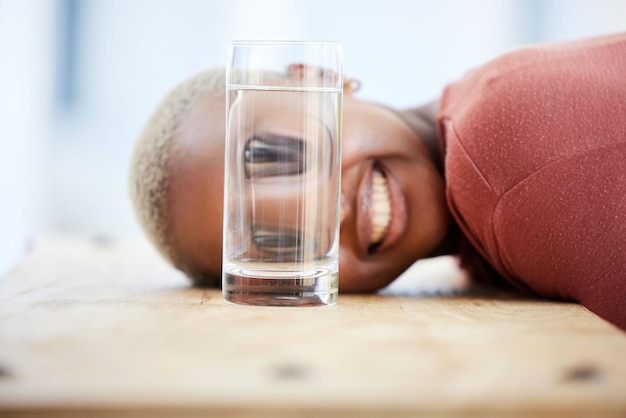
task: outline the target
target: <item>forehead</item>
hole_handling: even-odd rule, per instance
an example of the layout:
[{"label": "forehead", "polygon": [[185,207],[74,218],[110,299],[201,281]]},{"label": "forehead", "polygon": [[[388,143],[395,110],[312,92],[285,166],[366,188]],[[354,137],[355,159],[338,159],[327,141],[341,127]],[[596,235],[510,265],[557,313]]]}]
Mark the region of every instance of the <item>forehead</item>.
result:
[{"label": "forehead", "polygon": [[[185,157],[191,157],[190,153],[205,153],[209,151],[214,152],[223,147],[225,124],[225,93],[206,93],[192,99],[188,106],[184,109],[179,118],[174,132],[172,148],[175,164],[179,164],[177,158]],[[182,167],[173,166],[173,175]]]}]

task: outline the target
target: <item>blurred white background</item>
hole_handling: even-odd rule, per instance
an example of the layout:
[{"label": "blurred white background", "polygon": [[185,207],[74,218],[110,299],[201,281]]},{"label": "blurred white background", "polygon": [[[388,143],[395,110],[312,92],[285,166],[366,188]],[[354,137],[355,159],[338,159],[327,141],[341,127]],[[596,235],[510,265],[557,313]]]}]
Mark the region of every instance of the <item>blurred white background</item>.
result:
[{"label": "blurred white background", "polygon": [[127,191],[128,162],[133,142],[158,100],[175,84],[206,67],[225,64],[226,42],[231,39],[308,39],[344,41],[345,73],[363,81],[360,97],[399,107],[413,106],[435,98],[447,83],[461,76],[465,71],[499,54],[523,44],[576,38],[626,30],[626,2],[622,0],[360,0],[42,0],[0,0],[0,275],[13,267],[25,255],[29,242],[42,235],[56,233],[96,236],[107,239],[144,240],[132,214]]}]

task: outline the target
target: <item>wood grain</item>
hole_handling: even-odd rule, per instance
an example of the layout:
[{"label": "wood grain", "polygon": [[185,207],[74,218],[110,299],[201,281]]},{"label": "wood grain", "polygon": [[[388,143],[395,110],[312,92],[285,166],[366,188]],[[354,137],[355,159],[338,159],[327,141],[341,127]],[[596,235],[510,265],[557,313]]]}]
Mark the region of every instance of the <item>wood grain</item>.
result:
[{"label": "wood grain", "polygon": [[340,416],[345,417],[414,416],[626,416],[626,334],[576,304],[527,299],[507,294],[469,294],[453,297],[404,297],[384,295],[340,295],[338,304],[332,307],[292,308],[236,306],[224,303],[219,291],[193,288],[146,246],[75,239],[57,238],[39,243],[25,263],[0,280],[0,414],[14,416],[70,416],[179,417]]}]

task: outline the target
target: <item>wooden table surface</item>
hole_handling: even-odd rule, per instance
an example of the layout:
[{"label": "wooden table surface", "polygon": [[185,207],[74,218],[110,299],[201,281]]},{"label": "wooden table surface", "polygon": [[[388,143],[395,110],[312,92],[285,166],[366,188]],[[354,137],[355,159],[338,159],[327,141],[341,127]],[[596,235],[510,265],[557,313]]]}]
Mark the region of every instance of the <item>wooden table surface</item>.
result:
[{"label": "wooden table surface", "polygon": [[503,294],[444,297],[405,297],[381,295],[341,296],[336,306],[313,308],[250,307],[225,304],[219,291],[191,288],[185,279],[144,246],[74,239],[55,239],[38,244],[23,264],[0,280],[0,415],[76,417],[80,416],[185,417],[339,416],[344,417],[430,416],[626,416],[626,334],[576,304],[550,302]]}]

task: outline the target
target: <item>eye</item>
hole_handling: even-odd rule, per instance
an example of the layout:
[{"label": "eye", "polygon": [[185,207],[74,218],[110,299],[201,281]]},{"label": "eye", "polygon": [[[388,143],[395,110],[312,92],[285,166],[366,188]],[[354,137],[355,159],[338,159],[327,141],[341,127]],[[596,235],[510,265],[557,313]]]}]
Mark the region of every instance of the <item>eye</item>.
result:
[{"label": "eye", "polygon": [[288,256],[295,254],[299,251],[302,234],[297,231],[274,230],[271,228],[253,228],[252,241],[256,247],[265,252],[279,255]]},{"label": "eye", "polygon": [[304,141],[296,138],[268,134],[266,135],[255,135],[249,138],[245,146],[243,159],[247,178],[298,175],[306,172],[306,145]]}]

